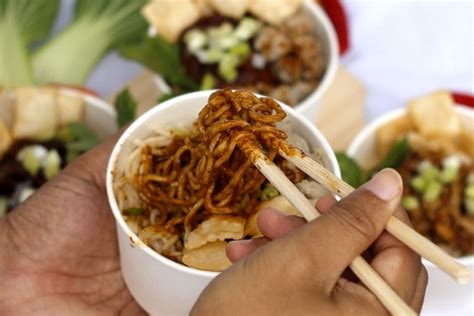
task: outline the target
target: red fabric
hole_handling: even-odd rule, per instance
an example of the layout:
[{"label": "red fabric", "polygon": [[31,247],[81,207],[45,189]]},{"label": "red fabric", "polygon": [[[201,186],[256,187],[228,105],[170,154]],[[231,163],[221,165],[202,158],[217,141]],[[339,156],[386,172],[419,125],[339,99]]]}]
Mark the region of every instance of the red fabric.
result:
[{"label": "red fabric", "polygon": [[333,25],[337,34],[339,44],[340,54],[341,56],[349,49],[350,43],[349,29],[348,27],[347,16],[344,8],[339,0],[321,0],[317,1],[323,8],[327,14]]},{"label": "red fabric", "polygon": [[474,96],[466,93],[456,92],[451,92],[452,95],[455,102],[459,104],[465,105],[469,107],[474,108]]}]

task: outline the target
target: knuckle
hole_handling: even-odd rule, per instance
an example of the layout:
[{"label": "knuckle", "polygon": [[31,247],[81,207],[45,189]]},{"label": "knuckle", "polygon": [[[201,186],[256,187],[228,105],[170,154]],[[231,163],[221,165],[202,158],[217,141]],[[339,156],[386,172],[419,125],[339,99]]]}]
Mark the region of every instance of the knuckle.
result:
[{"label": "knuckle", "polygon": [[366,207],[356,200],[354,199],[352,200],[344,200],[337,204],[329,214],[341,225],[346,227],[350,231],[360,238],[364,240],[369,240],[373,239],[377,236],[378,230],[376,225],[366,209]]}]

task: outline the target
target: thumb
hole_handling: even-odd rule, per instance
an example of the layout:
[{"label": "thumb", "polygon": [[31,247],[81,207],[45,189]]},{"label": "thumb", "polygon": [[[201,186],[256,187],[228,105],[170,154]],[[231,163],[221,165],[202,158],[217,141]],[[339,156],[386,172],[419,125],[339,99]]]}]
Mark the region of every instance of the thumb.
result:
[{"label": "thumb", "polygon": [[297,238],[302,238],[299,242],[307,249],[304,254],[316,268],[323,280],[319,280],[328,286],[328,291],[332,289],[343,272],[355,258],[365,251],[378,237],[382,232],[387,222],[399,204],[402,192],[402,181],[400,175],[392,169],[384,169],[373,177],[370,181],[333,206],[319,218],[305,226]]}]

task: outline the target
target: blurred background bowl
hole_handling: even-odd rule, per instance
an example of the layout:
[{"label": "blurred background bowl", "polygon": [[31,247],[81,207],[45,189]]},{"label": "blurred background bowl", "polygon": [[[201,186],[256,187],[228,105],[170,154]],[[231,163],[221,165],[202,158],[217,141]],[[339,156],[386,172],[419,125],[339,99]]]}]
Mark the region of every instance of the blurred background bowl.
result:
[{"label": "blurred background bowl", "polygon": [[[431,263],[423,259],[423,263],[428,271],[429,277],[429,281],[423,309],[423,312],[432,315],[449,315],[454,306],[460,307],[465,306],[466,315],[471,312],[474,296],[474,291],[473,284],[463,285],[459,285],[440,269]],[[367,170],[377,163],[376,138],[376,131],[387,123],[399,118],[407,113],[406,109],[399,109],[385,114],[374,120],[358,133],[347,150],[347,154],[351,157],[363,168]],[[457,105],[455,109],[465,127],[470,129],[474,128],[474,109],[461,105]],[[469,267],[474,276],[474,256],[466,256],[457,259],[459,262]],[[470,301],[470,305],[465,303]]]}]

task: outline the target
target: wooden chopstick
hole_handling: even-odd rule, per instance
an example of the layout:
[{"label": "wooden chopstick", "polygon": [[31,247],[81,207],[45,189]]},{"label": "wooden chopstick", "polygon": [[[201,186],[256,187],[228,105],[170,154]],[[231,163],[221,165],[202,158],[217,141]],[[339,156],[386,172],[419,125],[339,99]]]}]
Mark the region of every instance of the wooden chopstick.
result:
[{"label": "wooden chopstick", "polygon": [[[264,156],[264,155],[259,149],[253,162],[260,171],[297,210],[302,214],[307,221],[312,221],[321,215],[308,200],[274,163]],[[350,268],[361,281],[375,295],[391,314],[396,315],[417,315],[398,295],[372,267],[360,256],[351,263]]]},{"label": "wooden chopstick", "polygon": [[[392,215],[386,226],[387,231],[406,245],[421,256],[432,262],[454,278],[459,284],[468,284],[471,278],[471,273],[469,269],[458,262],[439,247],[428,239],[417,232],[412,228]],[[298,155],[288,155],[280,149],[280,155],[292,163],[305,173],[325,187],[333,193],[343,198],[347,196],[354,191],[354,188],[334,175],[320,164],[304,154]]]}]

